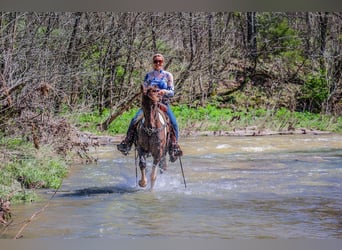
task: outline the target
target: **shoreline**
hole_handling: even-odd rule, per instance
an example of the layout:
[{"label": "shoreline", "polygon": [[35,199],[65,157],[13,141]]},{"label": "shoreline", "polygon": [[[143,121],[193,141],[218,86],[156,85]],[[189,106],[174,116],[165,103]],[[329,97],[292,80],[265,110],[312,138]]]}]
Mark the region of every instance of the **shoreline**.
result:
[{"label": "shoreline", "polygon": [[[261,130],[256,127],[250,127],[243,129],[235,129],[231,131],[197,131],[185,130],[181,131],[180,135],[181,137],[202,136],[234,136],[238,137],[251,136],[263,136],[286,135],[320,135],[331,134],[334,132],[327,131],[323,131],[311,129],[304,128],[289,130],[284,130],[276,131],[265,129],[266,130]],[[112,145],[118,143],[125,138],[125,134],[119,134],[111,136],[112,135],[96,135],[89,132],[80,132],[80,137],[82,142],[86,142],[91,146],[99,146]]]}]

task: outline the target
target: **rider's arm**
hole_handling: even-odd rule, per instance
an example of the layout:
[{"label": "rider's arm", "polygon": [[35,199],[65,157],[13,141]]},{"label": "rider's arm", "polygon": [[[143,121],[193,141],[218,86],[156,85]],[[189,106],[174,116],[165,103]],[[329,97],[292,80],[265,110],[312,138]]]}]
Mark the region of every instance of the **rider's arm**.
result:
[{"label": "rider's arm", "polygon": [[166,87],[165,96],[166,94],[169,98],[170,97],[174,96],[174,90],[173,75],[169,72],[167,72],[167,89]]},{"label": "rider's arm", "polygon": [[144,78],[144,83],[143,81],[144,87],[148,87],[149,85],[149,77],[150,79],[149,73],[147,73]]}]

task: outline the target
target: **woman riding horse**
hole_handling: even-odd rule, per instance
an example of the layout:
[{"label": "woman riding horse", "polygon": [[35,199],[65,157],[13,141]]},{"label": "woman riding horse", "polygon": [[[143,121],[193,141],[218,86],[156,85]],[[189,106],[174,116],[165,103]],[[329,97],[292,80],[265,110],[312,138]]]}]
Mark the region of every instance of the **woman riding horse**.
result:
[{"label": "woman riding horse", "polygon": [[[160,89],[159,94],[163,96],[162,103],[166,105],[167,109],[167,114],[171,122],[172,127],[171,132],[171,144],[169,148],[170,161],[173,162],[177,160],[180,155],[181,157],[183,153],[178,144],[179,133],[178,130],[178,125],[175,116],[172,111],[169,105],[169,98],[173,96],[174,94],[173,76],[170,72],[163,70],[164,58],[162,54],[155,54],[152,59],[153,59],[153,71],[147,73],[144,80],[144,86],[156,86]],[[137,121],[141,114],[142,114],[142,110],[140,109],[131,121],[127,132],[126,137],[117,147],[124,155],[128,154],[135,139],[136,135],[136,129]]]}]

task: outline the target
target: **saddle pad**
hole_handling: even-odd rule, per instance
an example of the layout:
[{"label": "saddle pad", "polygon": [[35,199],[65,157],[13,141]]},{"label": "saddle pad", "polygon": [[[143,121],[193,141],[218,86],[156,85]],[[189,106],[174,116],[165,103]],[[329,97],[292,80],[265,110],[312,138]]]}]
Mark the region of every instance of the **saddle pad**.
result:
[{"label": "saddle pad", "polygon": [[167,130],[165,125],[166,125],[166,121],[163,116],[160,112],[158,112],[159,118],[160,121],[163,126],[165,126],[164,128],[165,138],[167,135]]}]

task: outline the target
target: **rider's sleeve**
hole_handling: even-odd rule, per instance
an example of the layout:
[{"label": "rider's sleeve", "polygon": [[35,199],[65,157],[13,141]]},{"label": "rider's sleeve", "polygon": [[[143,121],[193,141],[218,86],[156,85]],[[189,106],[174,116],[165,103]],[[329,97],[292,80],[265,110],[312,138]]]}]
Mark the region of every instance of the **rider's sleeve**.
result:
[{"label": "rider's sleeve", "polygon": [[149,74],[147,73],[144,78],[144,83],[143,83],[146,88],[149,84],[149,80],[148,82],[149,78]]},{"label": "rider's sleeve", "polygon": [[167,72],[167,93],[166,95],[170,97],[174,96],[174,91],[173,76],[171,73]]}]

